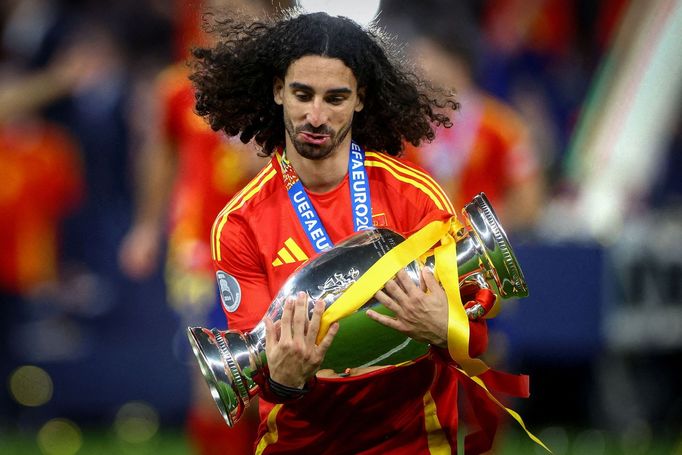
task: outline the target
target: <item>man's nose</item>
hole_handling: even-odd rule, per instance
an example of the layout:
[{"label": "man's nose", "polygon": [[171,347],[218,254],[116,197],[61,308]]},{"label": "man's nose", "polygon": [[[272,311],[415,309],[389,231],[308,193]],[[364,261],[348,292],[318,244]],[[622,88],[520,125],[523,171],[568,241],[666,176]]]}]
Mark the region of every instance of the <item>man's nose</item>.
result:
[{"label": "man's nose", "polygon": [[310,108],[307,114],[306,119],[313,127],[319,127],[327,122],[327,116],[325,112],[323,104],[321,100],[316,99],[310,104]]}]

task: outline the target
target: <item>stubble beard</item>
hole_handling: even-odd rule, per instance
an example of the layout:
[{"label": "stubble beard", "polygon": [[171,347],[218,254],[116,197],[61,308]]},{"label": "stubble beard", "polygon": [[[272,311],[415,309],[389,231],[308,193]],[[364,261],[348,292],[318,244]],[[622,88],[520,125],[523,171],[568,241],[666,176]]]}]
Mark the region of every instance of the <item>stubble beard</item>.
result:
[{"label": "stubble beard", "polygon": [[[284,120],[286,132],[298,154],[306,159],[315,160],[322,160],[330,156],[337,146],[342,143],[350,131],[352,124],[352,119],[348,124],[343,126],[337,134],[333,129],[324,126],[316,128],[309,124],[306,124],[300,127],[295,128],[292,121],[285,116]],[[316,145],[297,140],[298,133],[303,131],[312,133],[325,134],[329,134],[330,138],[328,145]]]}]

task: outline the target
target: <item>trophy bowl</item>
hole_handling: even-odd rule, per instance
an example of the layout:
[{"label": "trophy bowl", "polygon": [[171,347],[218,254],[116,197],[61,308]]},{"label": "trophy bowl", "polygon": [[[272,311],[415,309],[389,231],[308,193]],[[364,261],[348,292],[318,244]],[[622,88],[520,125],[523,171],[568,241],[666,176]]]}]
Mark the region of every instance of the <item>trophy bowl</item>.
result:
[{"label": "trophy bowl", "polygon": [[[189,341],[220,412],[230,427],[234,425],[259,389],[253,377],[263,372],[267,362],[265,354],[265,324],[262,319],[251,332],[188,327]],[[265,315],[275,321],[279,320],[286,298],[301,291],[307,293],[309,317],[315,301],[323,301],[326,310],[355,282],[383,256],[405,240],[403,236],[387,228],[373,228],[359,232],[307,262],[288,279],[272,302]],[[465,232],[460,232],[456,247],[459,286],[471,281],[488,288],[502,299],[528,296],[528,289],[523,274],[506,235],[492,207],[484,194],[480,192],[462,211],[466,225]],[[415,359],[428,352],[429,346],[372,320],[365,315],[365,310],[371,308],[380,313],[391,313],[373,297],[358,310],[339,321],[339,330],[320,368],[342,372],[348,368],[394,365]],[[416,260],[405,266],[406,273],[417,285],[420,281],[420,269],[425,266],[434,270],[435,260],[432,254],[422,263]],[[474,312],[466,309],[470,319],[475,319]]]}]

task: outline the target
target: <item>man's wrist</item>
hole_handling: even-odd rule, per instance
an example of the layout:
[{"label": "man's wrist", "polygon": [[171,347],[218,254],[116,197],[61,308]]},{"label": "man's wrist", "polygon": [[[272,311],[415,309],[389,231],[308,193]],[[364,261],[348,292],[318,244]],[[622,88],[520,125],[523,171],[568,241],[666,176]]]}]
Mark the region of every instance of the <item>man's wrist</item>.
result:
[{"label": "man's wrist", "polygon": [[432,345],[441,349],[445,349],[446,350],[448,349],[448,345],[447,338],[443,339],[440,340],[440,341],[436,343],[432,343]]},{"label": "man's wrist", "polygon": [[293,387],[282,384],[276,381],[270,377],[268,377],[268,385],[271,392],[276,396],[281,399],[285,401],[294,400],[300,398],[304,395],[310,390],[306,383],[302,388]]}]

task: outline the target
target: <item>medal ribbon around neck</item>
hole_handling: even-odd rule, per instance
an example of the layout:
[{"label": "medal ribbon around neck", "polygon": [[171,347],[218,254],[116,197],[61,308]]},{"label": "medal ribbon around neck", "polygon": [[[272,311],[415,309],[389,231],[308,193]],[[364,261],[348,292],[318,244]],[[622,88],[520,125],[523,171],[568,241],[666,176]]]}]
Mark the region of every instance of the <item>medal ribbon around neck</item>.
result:
[{"label": "medal ribbon around neck", "polygon": [[[332,248],[333,244],[301,181],[286,156],[286,152],[276,155],[282,171],[283,180],[292,206],[297,215],[299,221],[316,253]],[[353,215],[354,232],[368,229],[373,227],[369,182],[364,164],[365,154],[364,149],[353,141],[351,141],[348,166],[349,184]]]}]

